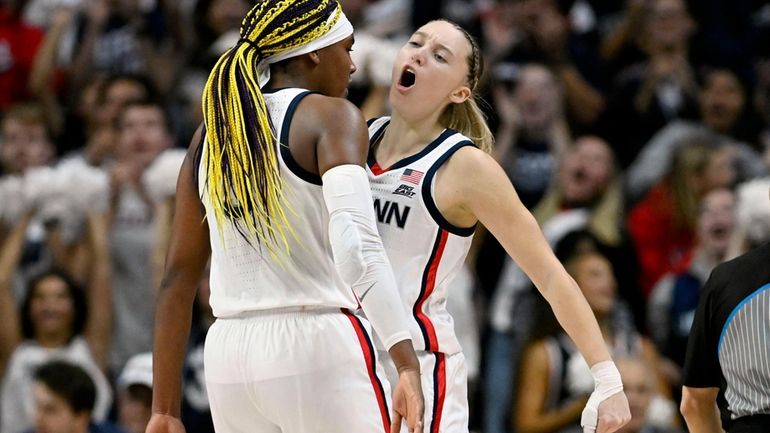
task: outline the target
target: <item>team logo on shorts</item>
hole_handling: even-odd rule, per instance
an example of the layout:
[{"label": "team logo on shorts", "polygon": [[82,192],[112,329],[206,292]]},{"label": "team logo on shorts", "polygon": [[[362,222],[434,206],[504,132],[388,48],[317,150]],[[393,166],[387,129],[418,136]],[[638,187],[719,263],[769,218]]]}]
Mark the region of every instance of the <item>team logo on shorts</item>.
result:
[{"label": "team logo on shorts", "polygon": [[402,184],[392,193],[395,195],[400,195],[411,198],[412,197],[416,194],[414,191],[414,187],[412,186]]}]

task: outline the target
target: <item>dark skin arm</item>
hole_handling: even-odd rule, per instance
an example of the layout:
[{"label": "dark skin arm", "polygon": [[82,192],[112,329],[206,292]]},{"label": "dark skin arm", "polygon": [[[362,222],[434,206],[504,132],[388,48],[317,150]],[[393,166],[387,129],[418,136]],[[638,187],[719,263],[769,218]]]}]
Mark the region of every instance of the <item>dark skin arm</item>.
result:
[{"label": "dark skin arm", "polygon": [[[338,165],[351,164],[363,166],[368,155],[368,131],[364,120],[359,110],[347,100],[319,95],[309,95],[300,102],[290,129],[289,144],[292,155],[305,170],[322,176],[326,171]],[[391,355],[399,371],[412,368],[419,371],[419,366],[410,342],[406,340],[395,345],[391,350]]]},{"label": "dark skin arm", "polygon": [[[310,172],[321,175],[335,166],[347,164],[364,165],[368,152],[368,131],[364,120],[359,110],[349,101],[339,98],[333,98],[314,94],[306,97],[300,102],[290,128],[289,139],[289,147],[292,155],[301,167]],[[400,381],[416,379],[419,388],[419,364],[410,339],[404,340],[391,347],[389,353],[400,375]],[[400,425],[400,415],[395,412],[393,425]],[[394,399],[395,410],[403,409],[399,404],[407,404]]]},{"label": "dark skin arm", "polygon": [[183,432],[184,428],[179,420],[180,412],[182,367],[192,319],[192,307],[198,285],[210,253],[208,228],[193,174],[193,158],[200,140],[201,128],[195,134],[181,169],[177,185],[174,219],[165,270],[158,297],[155,327],[153,371],[154,382],[153,393],[153,415],[146,432]]}]

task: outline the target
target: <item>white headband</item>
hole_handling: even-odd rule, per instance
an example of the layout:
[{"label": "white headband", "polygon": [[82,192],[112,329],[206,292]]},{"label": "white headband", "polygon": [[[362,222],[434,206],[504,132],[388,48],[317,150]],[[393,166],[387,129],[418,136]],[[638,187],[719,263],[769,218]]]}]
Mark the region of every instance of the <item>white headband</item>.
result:
[{"label": "white headband", "polygon": [[[352,35],[353,31],[352,25],[346,17],[344,12],[340,12],[339,19],[329,31],[320,37],[306,44],[281,53],[261,61],[259,63],[257,67],[259,87],[263,87],[270,79],[270,70],[269,65],[294,57],[312,52],[332,45]],[[328,20],[332,20],[337,14],[333,13]]]}]

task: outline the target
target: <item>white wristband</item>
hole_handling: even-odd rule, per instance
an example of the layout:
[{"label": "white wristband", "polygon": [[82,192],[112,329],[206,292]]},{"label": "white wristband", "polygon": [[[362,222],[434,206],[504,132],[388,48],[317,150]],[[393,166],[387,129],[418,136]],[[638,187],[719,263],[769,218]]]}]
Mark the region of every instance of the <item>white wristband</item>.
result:
[{"label": "white wristband", "polygon": [[581,417],[581,425],[585,433],[592,433],[596,431],[598,420],[598,410],[600,403],[613,395],[623,391],[623,387],[620,374],[613,362],[608,360],[596,364],[591,368],[591,372],[594,378],[595,386],[593,393],[591,394]]}]

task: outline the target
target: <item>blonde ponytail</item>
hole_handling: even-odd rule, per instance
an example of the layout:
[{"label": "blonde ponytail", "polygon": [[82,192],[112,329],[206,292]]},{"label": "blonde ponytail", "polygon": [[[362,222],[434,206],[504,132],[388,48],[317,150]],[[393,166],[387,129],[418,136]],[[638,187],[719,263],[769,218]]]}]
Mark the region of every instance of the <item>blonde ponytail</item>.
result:
[{"label": "blonde ponytail", "polygon": [[487,153],[491,153],[494,143],[494,137],[486,122],[486,118],[475,99],[472,96],[462,103],[449,105],[441,116],[440,122],[442,126],[456,130],[471,139],[478,148]]}]

